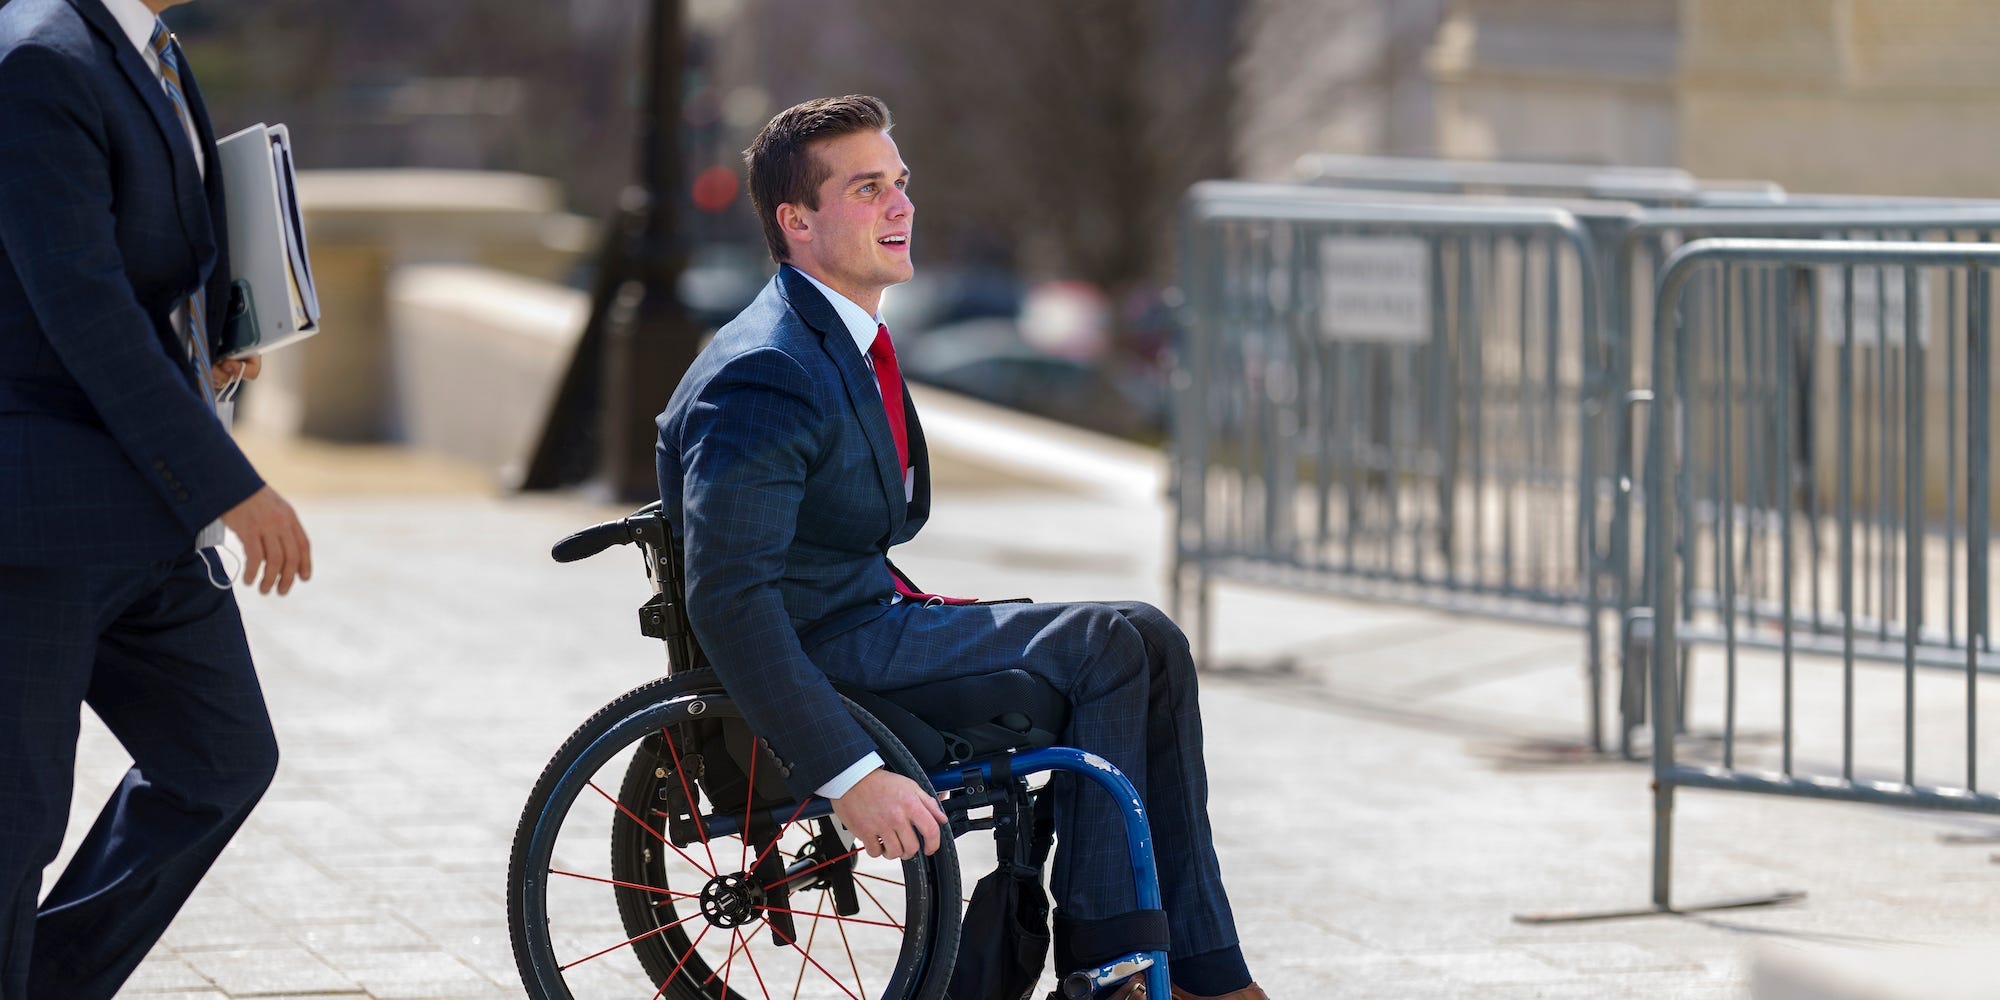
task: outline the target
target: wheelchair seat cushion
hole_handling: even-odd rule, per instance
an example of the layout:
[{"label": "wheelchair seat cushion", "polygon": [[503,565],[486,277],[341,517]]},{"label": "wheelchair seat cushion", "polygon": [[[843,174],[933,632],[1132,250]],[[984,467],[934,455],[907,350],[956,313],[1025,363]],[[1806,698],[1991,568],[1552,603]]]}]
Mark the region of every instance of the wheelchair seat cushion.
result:
[{"label": "wheelchair seat cushion", "polygon": [[1009,750],[1030,749],[1052,746],[1068,721],[1069,706],[1061,693],[1040,678],[1023,670],[1015,669],[885,691],[869,691],[836,682],[836,689],[884,723],[928,770]]}]

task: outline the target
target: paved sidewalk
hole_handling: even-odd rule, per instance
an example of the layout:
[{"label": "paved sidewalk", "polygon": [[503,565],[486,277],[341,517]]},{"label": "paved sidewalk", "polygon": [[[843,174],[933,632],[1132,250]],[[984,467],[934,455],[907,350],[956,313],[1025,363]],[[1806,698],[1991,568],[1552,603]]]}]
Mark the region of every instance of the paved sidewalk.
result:
[{"label": "paved sidewalk", "polygon": [[[1678,818],[1678,896],[1686,901],[1796,887],[1812,893],[1799,907],[1535,928],[1512,922],[1519,911],[1637,906],[1647,899],[1651,824],[1646,768],[1563,753],[1583,729],[1579,643],[1571,632],[1228,586],[1218,597],[1218,662],[1205,666],[1203,693],[1219,846],[1254,970],[1275,997],[1730,997],[1747,993],[1753,954],[1774,947],[1835,950],[1848,961],[1926,968],[1935,949],[1990,948],[2000,937],[2000,868],[1989,845],[1941,842],[1939,833],[2000,834],[2000,822],[1844,805],[1688,792]],[[246,616],[286,756],[273,790],[126,992],[138,997],[478,998],[520,996],[504,925],[504,867],[519,808],[548,754],[598,704],[660,672],[660,647],[636,634],[634,609],[647,594],[637,561],[626,549],[568,567],[547,560],[548,544],[572,529],[624,511],[569,498],[500,499],[465,472],[394,452],[260,448],[260,464],[294,496],[314,537],[317,579],[283,600],[245,596]],[[917,579],[947,591],[1050,599],[1164,597],[1164,510],[1115,488],[1078,493],[1022,484],[968,464],[943,477],[933,522],[901,560]],[[80,834],[125,764],[116,742],[87,718],[73,836]],[[1900,703],[1882,702],[1864,718],[1900,719]]]}]

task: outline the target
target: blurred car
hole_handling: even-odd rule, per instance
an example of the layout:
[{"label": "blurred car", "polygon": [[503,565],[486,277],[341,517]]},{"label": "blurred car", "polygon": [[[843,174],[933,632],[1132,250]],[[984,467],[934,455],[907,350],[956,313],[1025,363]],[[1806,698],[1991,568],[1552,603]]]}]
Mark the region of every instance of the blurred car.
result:
[{"label": "blurred car", "polygon": [[1165,391],[1159,380],[1109,370],[1101,365],[1048,354],[1029,346],[1013,318],[987,317],[943,325],[929,330],[898,352],[905,375],[914,381],[1082,427],[1135,439],[1156,439],[1164,429]]},{"label": "blurred car", "polygon": [[739,244],[709,243],[694,248],[677,284],[678,295],[699,327],[710,330],[718,328],[736,316],[755,299],[769,279],[771,271],[767,254],[761,246],[751,247]]},{"label": "blurred car", "polygon": [[941,326],[979,318],[1017,316],[1022,306],[1025,291],[1020,281],[1010,271],[994,268],[943,265],[932,267],[919,266],[911,281],[889,288],[884,294],[881,310],[884,322],[894,331],[899,347]]}]

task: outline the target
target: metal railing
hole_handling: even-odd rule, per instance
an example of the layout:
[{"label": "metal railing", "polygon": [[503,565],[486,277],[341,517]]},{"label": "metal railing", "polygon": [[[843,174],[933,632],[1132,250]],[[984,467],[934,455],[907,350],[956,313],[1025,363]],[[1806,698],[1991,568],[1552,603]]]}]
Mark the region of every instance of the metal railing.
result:
[{"label": "metal railing", "polygon": [[1630,914],[1692,909],[1672,904],[1673,807],[1678,789],[1697,788],[1997,814],[2000,795],[1980,787],[2000,758],[1979,740],[1981,687],[1999,684],[1989,581],[1998,498],[1992,493],[1994,269],[2000,266],[2000,203],[1697,191],[1690,200],[1599,201],[1608,189],[1561,190],[1560,177],[1505,191],[1497,174],[1469,184],[1416,172],[1396,183],[1354,177],[1321,186],[1204,184],[1191,191],[1183,233],[1186,338],[1175,383],[1175,603],[1192,587],[1202,642],[1211,634],[1210,581],[1237,578],[1583,627],[1591,745],[1604,749],[1600,610],[1618,609],[1620,750],[1650,721],[1655,795],[1653,906]]},{"label": "metal railing", "polygon": [[[1625,485],[1606,506],[1611,522],[1599,532],[1609,546],[1602,562],[1618,574],[1612,584],[1622,624],[1619,749],[1628,757],[1634,754],[1634,730],[1646,721],[1644,658],[1632,649],[1646,642],[1653,602],[1633,553],[1633,540],[1644,536],[1645,498],[1628,489],[1648,457],[1639,451],[1632,407],[1650,401],[1658,388],[1651,372],[1656,278],[1672,253],[1691,240],[1719,237],[1984,243],[2000,230],[2000,206],[1993,203],[1909,203],[1900,207],[1824,206],[1829,199],[1813,198],[1795,208],[1658,210],[1642,212],[1624,232],[1609,271],[1616,277],[1606,283],[1608,369],[1619,382],[1613,394],[1626,402],[1615,425],[1611,478]],[[1813,330],[1839,317],[1840,274],[1785,282],[1775,276],[1731,302],[1757,310],[1765,323],[1789,322]],[[1795,439],[1790,468],[1809,513],[1824,511],[1835,466],[1825,460],[1824,427],[1836,412],[1823,404],[1814,413],[1810,396],[1791,396],[1787,427]],[[1694,302],[1680,320],[1698,333],[1717,322],[1725,305],[1707,285],[1698,283],[1687,291]],[[1800,373],[1824,370],[1827,337],[1795,337],[1792,364]],[[1938,321],[1951,326],[1961,320],[1966,300],[1949,274],[1933,300],[1942,308]],[[1887,306],[1893,295],[1878,272],[1854,287],[1862,302]],[[1813,608],[1823,604],[1823,548],[1810,545],[1809,592]],[[1748,473],[1757,489],[1778,488],[1759,468]],[[1683,603],[1713,601],[1713,596],[1687,589],[1681,596]],[[1958,442],[1947,440],[1951,461],[1956,462]],[[1933,364],[1949,364],[1951,346]],[[1705,518],[1708,507],[1682,514]],[[1680,684],[1691,683],[1683,669]]]},{"label": "metal railing", "polygon": [[[1692,174],[1677,168],[1616,166],[1394,157],[1341,154],[1309,154],[1299,158],[1294,171],[1303,182],[1316,185],[1384,191],[1561,198],[1593,198],[1632,201],[1652,205],[1690,205],[1700,203],[1702,184]],[[1776,185],[1760,184],[1748,189],[1734,184],[1729,189],[1746,197],[1775,197]]]},{"label": "metal railing", "polygon": [[1593,245],[1575,215],[1562,209],[1410,204],[1361,205],[1294,187],[1212,182],[1195,186],[1187,202],[1182,256],[1188,323],[1175,383],[1173,602],[1178,612],[1190,587],[1197,602],[1197,636],[1205,650],[1213,633],[1209,594],[1213,577],[1301,584],[1317,589],[1584,627],[1591,744],[1601,749],[1600,567],[1594,566],[1597,491],[1589,488],[1601,460],[1589,424],[1603,416],[1611,379],[1603,369]]},{"label": "metal railing", "polygon": [[[1654,908],[1671,909],[1672,816],[1676,790],[1693,787],[2000,814],[2000,795],[1981,790],[1979,720],[1980,676],[1996,670],[1990,608],[1993,268],[2000,265],[2000,246],[1943,243],[1705,239],[1679,247],[1661,268],[1653,308],[1653,407],[1647,429],[1645,603],[1651,605],[1650,667],[1655,814]],[[1676,681],[1697,648],[1721,651],[1722,687],[1703,708],[1720,712],[1722,731],[1710,757],[1683,762],[1678,737],[1692,698]],[[1858,730],[1856,705],[1901,698],[1900,732]],[[1838,733],[1799,725],[1802,715],[1838,714]],[[1834,660],[1838,670],[1795,671],[1804,658]],[[1776,744],[1745,735],[1776,728]],[[1902,666],[1863,668],[1870,659]]]},{"label": "metal railing", "polygon": [[[1980,242],[2000,231],[2000,203],[1936,200],[1774,195],[1758,208],[1658,208],[1627,201],[1426,192],[1510,190],[1576,194],[1595,171],[1567,167],[1574,176],[1509,165],[1418,162],[1392,184],[1407,161],[1319,158],[1349,171],[1338,186],[1206,182],[1190,190],[1182,239],[1187,341],[1177,371],[1174,601],[1192,580],[1199,598],[1197,636],[1211,634],[1207,581],[1217,575],[1583,626],[1591,702],[1586,724],[1592,748],[1605,750],[1600,606],[1615,609],[1616,749],[1629,758],[1648,713],[1644,656],[1652,605],[1636,555],[1647,505],[1634,486],[1645,457],[1637,430],[1650,376],[1654,279],[1666,257],[1687,240],[1713,235]],[[1799,411],[1791,419],[1809,506],[1832,494],[1820,415]],[[1786,285],[1795,302],[1764,293],[1759,306],[1816,326],[1829,311],[1823,282]],[[1824,338],[1805,338],[1799,364],[1818,370]],[[1953,285],[1937,293],[1945,314],[1965,306]],[[1403,318],[1367,313],[1366,291]],[[1712,302],[1688,316],[1698,326],[1716,313]],[[1690,590],[1684,602],[1713,600]]]}]

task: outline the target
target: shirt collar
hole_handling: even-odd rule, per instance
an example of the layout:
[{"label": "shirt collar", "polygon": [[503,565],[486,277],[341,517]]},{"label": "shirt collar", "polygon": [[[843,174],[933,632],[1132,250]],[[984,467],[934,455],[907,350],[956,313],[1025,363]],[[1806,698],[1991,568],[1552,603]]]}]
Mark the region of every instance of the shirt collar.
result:
[{"label": "shirt collar", "polygon": [[150,42],[155,26],[161,19],[141,0],[103,0],[104,6],[155,73],[159,72],[157,54],[152,50]]},{"label": "shirt collar", "polygon": [[867,356],[881,321],[879,316],[872,317],[861,307],[795,265],[791,265],[800,275],[804,277],[825,296],[847,328],[861,354]]}]

